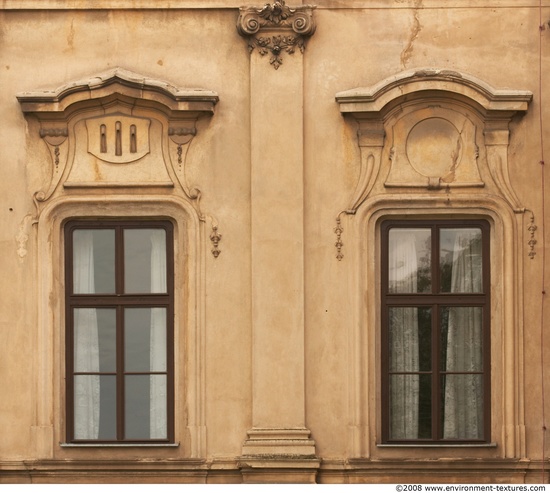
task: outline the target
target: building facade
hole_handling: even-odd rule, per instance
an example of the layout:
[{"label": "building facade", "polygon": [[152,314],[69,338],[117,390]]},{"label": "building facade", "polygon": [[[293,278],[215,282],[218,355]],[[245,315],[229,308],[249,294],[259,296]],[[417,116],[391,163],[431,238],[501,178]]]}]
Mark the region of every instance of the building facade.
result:
[{"label": "building facade", "polygon": [[549,152],[550,3],[546,0],[318,0],[315,5],[278,1],[247,5],[231,0],[5,0],[0,4],[1,42],[2,251],[0,377],[0,482],[362,483],[541,483],[549,480],[545,401],[549,368],[545,283],[550,275],[546,262],[544,154]]}]

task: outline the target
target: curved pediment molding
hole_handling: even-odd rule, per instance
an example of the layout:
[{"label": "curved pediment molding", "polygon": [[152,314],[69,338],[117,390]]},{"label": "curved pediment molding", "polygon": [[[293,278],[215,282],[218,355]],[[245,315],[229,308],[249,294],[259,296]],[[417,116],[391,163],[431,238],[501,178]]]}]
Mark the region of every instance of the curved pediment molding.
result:
[{"label": "curved pediment molding", "polygon": [[407,101],[423,98],[433,98],[444,93],[446,99],[459,100],[465,101],[485,115],[492,113],[513,113],[526,111],[532,96],[531,91],[496,89],[480,79],[465,73],[442,69],[424,68],[402,72],[387,78],[370,87],[357,88],[337,93],[336,100],[340,105],[340,111],[345,114],[352,114],[364,116],[379,114],[384,115],[397,105]]},{"label": "curved pediment molding", "polygon": [[202,114],[213,114],[215,105],[219,99],[217,93],[203,89],[186,89],[179,88],[165,81],[151,78],[118,67],[103,73],[65,84],[53,90],[41,90],[21,93],[16,96],[24,113],[56,115],[60,118],[66,119],[74,112],[84,108],[108,106],[117,101],[128,104],[149,107],[153,106],[164,112],[171,117],[176,117],[185,114],[189,116],[198,116]]}]

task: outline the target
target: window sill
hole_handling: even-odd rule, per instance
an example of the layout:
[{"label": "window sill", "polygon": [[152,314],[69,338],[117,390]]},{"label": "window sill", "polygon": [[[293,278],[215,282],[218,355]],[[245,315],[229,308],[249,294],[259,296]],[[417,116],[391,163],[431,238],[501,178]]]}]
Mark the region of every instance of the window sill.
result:
[{"label": "window sill", "polygon": [[496,448],[497,444],[492,442],[490,443],[466,443],[462,444],[458,443],[448,443],[450,444],[442,443],[435,443],[425,444],[421,443],[399,444],[378,444],[375,446],[382,448]]},{"label": "window sill", "polygon": [[166,448],[164,447],[172,448],[176,448],[180,446],[179,442],[177,443],[153,443],[149,444],[145,443],[60,443],[61,448],[91,448],[89,447],[98,448],[133,448],[137,447],[142,448]]}]

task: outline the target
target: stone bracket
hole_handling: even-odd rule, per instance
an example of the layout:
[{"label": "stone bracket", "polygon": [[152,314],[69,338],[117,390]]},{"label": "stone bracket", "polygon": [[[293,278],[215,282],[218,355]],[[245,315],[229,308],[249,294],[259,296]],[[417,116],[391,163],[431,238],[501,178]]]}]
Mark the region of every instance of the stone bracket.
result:
[{"label": "stone bracket", "polygon": [[52,163],[50,181],[44,190],[39,191],[34,194],[34,201],[43,201],[49,199],[57,187],[66,167],[68,159],[68,129],[66,123],[61,123],[41,122],[41,127],[39,133],[40,136],[47,145],[50,155]]}]

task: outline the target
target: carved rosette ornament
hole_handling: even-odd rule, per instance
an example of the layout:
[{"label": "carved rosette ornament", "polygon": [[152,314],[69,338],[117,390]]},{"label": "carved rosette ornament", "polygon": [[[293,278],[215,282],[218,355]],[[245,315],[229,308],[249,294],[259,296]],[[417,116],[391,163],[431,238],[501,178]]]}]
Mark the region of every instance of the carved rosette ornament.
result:
[{"label": "carved rosette ornament", "polygon": [[248,39],[248,46],[251,53],[256,47],[261,56],[270,55],[270,64],[277,70],[283,62],[282,57],[283,53],[293,54],[297,47],[303,54],[306,41],[315,31],[315,24],[312,12],[315,6],[307,5],[291,8],[285,5],[285,0],[278,0],[271,4],[265,4],[263,8],[249,7],[241,7],[237,27],[239,34]]}]

